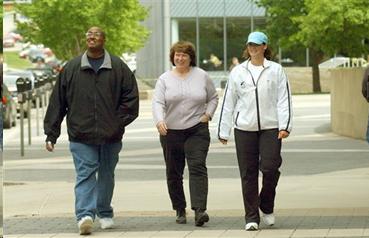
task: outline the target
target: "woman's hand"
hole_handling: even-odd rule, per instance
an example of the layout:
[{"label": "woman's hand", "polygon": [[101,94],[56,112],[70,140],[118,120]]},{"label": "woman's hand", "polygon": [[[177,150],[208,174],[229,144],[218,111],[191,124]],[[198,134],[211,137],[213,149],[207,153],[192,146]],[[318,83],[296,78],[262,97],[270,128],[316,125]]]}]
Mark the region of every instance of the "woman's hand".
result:
[{"label": "woman's hand", "polygon": [[219,140],[223,145],[227,145],[227,140],[223,139],[219,139]]},{"label": "woman's hand", "polygon": [[283,139],[288,137],[289,136],[289,132],[284,130],[280,131],[279,130],[278,139]]},{"label": "woman's hand", "polygon": [[164,121],[160,121],[162,122],[158,122],[156,126],[158,131],[160,134],[160,135],[165,136],[167,133],[167,127]]}]

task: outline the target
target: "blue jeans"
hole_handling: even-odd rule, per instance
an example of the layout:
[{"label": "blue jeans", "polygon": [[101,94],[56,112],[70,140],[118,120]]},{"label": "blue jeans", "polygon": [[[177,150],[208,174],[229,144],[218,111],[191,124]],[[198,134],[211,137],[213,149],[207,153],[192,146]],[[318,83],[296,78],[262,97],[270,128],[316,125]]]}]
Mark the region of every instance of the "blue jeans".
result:
[{"label": "blue jeans", "polygon": [[[113,208],[111,207],[111,203],[114,187],[114,171],[119,158],[119,153],[122,147],[122,143],[120,142],[111,144],[97,145],[91,145],[80,143],[70,142],[70,149],[73,157],[76,173],[75,198],[75,213],[78,222],[83,216],[90,216],[94,219],[96,215],[102,218],[106,217],[111,218],[113,217]],[[96,174],[98,175],[96,179]]]}]

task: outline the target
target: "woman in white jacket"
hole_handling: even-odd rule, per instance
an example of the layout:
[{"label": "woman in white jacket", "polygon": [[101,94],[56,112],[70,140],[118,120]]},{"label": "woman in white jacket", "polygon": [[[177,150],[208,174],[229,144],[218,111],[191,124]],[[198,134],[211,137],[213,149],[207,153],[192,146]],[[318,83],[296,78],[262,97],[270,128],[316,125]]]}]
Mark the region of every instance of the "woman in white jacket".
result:
[{"label": "woman in white jacket", "polygon": [[[288,81],[281,65],[269,60],[271,55],[268,45],[268,38],[263,32],[251,32],[248,37],[244,54],[246,61],[234,68],[230,74],[226,89],[218,126],[218,137],[221,143],[226,144],[229,139],[232,127],[234,127],[236,150],[242,184],[242,189],[245,212],[246,230],[258,230],[260,221],[259,207],[262,213],[261,217],[264,223],[269,226],[275,224],[274,209],[275,192],[280,174],[279,169],[282,163],[281,152],[281,139],[288,137],[292,128],[292,114],[291,95]],[[262,187],[259,195],[258,175],[260,170],[263,175]]]}]

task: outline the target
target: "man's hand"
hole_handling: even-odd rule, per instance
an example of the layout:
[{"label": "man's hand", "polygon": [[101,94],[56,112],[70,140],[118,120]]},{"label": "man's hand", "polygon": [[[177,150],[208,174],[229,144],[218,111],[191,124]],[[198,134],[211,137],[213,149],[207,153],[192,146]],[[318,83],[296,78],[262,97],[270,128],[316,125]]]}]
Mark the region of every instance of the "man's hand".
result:
[{"label": "man's hand", "polygon": [[54,148],[54,144],[52,142],[48,141],[46,143],[45,149],[46,147],[46,150],[50,151],[48,152],[53,152]]},{"label": "man's hand", "polygon": [[283,139],[288,137],[289,136],[289,132],[282,130],[283,131],[279,131],[278,138],[279,139]]},{"label": "man's hand", "polygon": [[223,139],[219,139],[219,140],[223,145],[227,145],[227,140]]},{"label": "man's hand", "polygon": [[202,123],[206,123],[210,121],[210,115],[209,115],[206,113],[201,116],[200,120]]},{"label": "man's hand", "polygon": [[167,127],[164,121],[160,121],[162,122],[158,122],[156,126],[158,131],[160,134],[160,135],[165,136],[167,133]]}]

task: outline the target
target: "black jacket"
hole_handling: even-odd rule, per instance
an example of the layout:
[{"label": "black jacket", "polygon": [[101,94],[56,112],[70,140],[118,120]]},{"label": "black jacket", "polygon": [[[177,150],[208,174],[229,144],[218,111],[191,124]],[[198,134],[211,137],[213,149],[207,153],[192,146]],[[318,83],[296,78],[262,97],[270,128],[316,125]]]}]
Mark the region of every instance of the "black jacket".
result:
[{"label": "black jacket", "polygon": [[69,139],[70,141],[96,145],[108,143],[113,143],[121,141],[126,126],[138,117],[139,105],[139,101],[137,83],[135,77],[126,64],[119,58],[111,55],[105,50],[104,61],[96,74],[92,68],[88,61],[86,53],[73,59],[66,64],[58,78],[50,98],[50,101],[44,121],[44,130],[47,137],[46,141],[50,141],[55,144],[60,134],[60,129],[64,116],[67,115],[67,124]]}]

